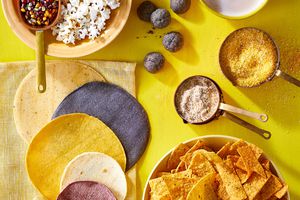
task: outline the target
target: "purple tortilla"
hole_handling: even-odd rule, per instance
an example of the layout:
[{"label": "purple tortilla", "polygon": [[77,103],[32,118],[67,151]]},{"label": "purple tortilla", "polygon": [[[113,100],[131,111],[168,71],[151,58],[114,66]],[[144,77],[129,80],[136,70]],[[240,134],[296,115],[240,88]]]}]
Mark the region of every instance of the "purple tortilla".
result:
[{"label": "purple tortilla", "polygon": [[58,200],[116,200],[116,199],[112,192],[104,185],[96,182],[90,181],[77,181],[79,182],[74,182],[68,185],[59,195],[57,199]]},{"label": "purple tortilla", "polygon": [[126,91],[120,87],[109,83],[99,82],[90,82],[80,87],[67,96],[61,103],[53,114],[52,119],[65,114],[74,113],[84,113],[97,118],[104,122],[116,134],[123,146],[127,157],[126,168],[128,170],[138,161],[144,152],[148,143],[150,128],[148,117],[145,111],[135,98]]}]

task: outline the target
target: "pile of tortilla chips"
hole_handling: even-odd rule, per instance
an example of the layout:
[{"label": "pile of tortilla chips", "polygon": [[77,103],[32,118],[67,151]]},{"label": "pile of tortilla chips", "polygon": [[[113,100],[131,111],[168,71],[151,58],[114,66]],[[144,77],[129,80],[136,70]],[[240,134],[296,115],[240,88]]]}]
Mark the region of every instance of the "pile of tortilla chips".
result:
[{"label": "pile of tortilla chips", "polygon": [[179,144],[172,152],[167,163],[167,167],[166,172],[159,172],[156,178],[149,181],[150,189],[150,200],[216,200],[220,199],[225,200],[263,200],[286,199],[288,187],[285,183],[272,173],[272,167],[270,162],[262,155],[263,151],[254,145],[246,143],[242,140],[235,142],[230,142],[226,144],[216,153],[209,148],[203,141],[199,140],[192,146],[184,144]]}]

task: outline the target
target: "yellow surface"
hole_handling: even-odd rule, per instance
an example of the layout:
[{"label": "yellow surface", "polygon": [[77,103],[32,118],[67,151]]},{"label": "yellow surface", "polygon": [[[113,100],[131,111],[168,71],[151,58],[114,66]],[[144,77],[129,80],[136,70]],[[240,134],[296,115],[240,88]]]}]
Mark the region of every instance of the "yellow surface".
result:
[{"label": "yellow surface", "polygon": [[[242,20],[227,20],[214,15],[197,0],[192,0],[192,8],[185,14],[179,17],[172,12],[173,22],[168,28],[161,30],[154,30],[155,34],[146,34],[151,29],[151,25],[139,20],[136,15],[136,8],[140,1],[135,0],[129,20],[119,37],[104,49],[82,59],[90,59],[138,61],[137,74],[137,99],[142,103],[149,115],[151,126],[151,136],[149,145],[144,155],[138,164],[138,199],[141,198],[143,188],[149,173],[160,157],[171,148],[180,142],[193,137],[208,134],[225,134],[243,138],[248,141],[256,144],[260,147],[274,160],[289,186],[292,200],[300,198],[300,150],[299,146],[300,136],[300,89],[278,78],[257,88],[247,89],[236,88],[222,75],[218,62],[218,50],[224,38],[235,29],[246,26],[255,26],[268,32],[274,37],[282,51],[282,69],[300,79],[300,26],[299,22],[300,14],[300,0],[270,0],[262,10],[252,17]],[[272,132],[272,138],[268,141],[226,119],[222,118],[209,124],[200,126],[183,124],[176,112],[173,105],[173,96],[176,88],[183,79],[196,74],[200,74],[208,76],[218,82],[223,91],[227,103],[254,111],[268,113],[270,120],[266,123],[259,122],[254,120],[244,119]],[[33,60],[35,53],[17,38],[8,26],[0,10],[0,61]],[[170,53],[163,49],[159,35],[172,30],[177,30],[183,33],[185,38],[185,47],[177,53]],[[142,62],[144,55],[150,51],[160,51],[165,55],[167,63],[162,71],[155,75],[150,74],[143,69]],[[169,0],[155,0],[156,4],[163,7],[169,7]]]},{"label": "yellow surface", "polygon": [[40,130],[38,134],[34,137],[29,146],[26,156],[26,165],[29,177],[35,186],[44,196],[50,200],[55,200],[59,194],[60,188],[60,180],[64,170],[68,163],[75,157],[85,152],[100,152],[108,155],[115,159],[125,171],[126,166],[126,155],[121,143],[113,132],[102,122],[96,118],[83,114],[69,114],[56,118]]}]

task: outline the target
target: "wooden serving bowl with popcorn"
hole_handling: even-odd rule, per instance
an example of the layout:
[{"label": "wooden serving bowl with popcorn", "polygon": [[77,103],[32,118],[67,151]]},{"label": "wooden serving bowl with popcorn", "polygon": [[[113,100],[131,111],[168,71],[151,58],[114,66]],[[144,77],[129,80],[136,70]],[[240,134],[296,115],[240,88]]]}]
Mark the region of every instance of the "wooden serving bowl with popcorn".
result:
[{"label": "wooden serving bowl with popcorn", "polygon": [[[111,42],[116,38],[123,28],[128,18],[131,8],[132,0],[120,0],[120,6],[112,11],[109,19],[107,19],[105,29],[101,31],[99,36],[94,39],[88,39],[88,38],[81,40],[76,40],[74,44],[65,44],[64,42],[56,40],[56,36],[52,35],[52,30],[45,31],[45,54],[52,56],[70,58],[75,57],[79,57],[87,55],[97,51],[103,48]],[[2,3],[4,14],[9,25],[16,35],[26,44],[33,49],[35,49],[35,32],[28,29],[20,19],[18,15],[18,0],[7,1],[5,0]],[[61,2],[77,2],[74,0],[64,0]],[[83,0],[80,0],[81,3]]]},{"label": "wooden serving bowl with popcorn", "polygon": [[[174,165],[174,162],[169,162],[170,158],[174,155],[173,151],[174,149],[178,150],[177,153],[183,151],[178,149],[179,145],[168,152],[157,162],[149,176],[144,189],[143,196],[143,200],[151,200],[150,191],[151,191],[149,182],[154,179],[159,177],[166,176],[170,181],[170,168],[172,174],[176,173],[178,168],[180,164],[177,166],[176,171],[169,165]],[[255,146],[251,144],[234,137],[221,135],[207,135],[209,136],[204,136],[191,139],[182,143],[189,148],[196,146],[199,141],[204,141],[205,147],[200,147],[205,149],[207,147],[214,152],[218,152],[225,144],[229,143],[236,143],[240,141],[244,142],[246,144]],[[258,148],[260,151],[260,159],[268,161],[269,170],[282,181],[284,180],[278,169],[272,161],[262,150]],[[166,195],[165,188],[158,186],[162,186],[160,180],[152,182],[153,187],[157,189],[157,193],[154,193],[154,199],[170,199]],[[290,200],[290,195],[288,190],[285,190],[281,199]],[[180,184],[176,178],[177,182],[178,183],[174,182],[173,186],[177,187],[182,184]],[[195,199],[195,198],[188,196],[184,199]],[[179,170],[179,173],[186,172]],[[216,199],[211,197],[206,199]],[[191,191],[196,187],[192,187]],[[206,193],[209,190],[206,188]],[[173,192],[178,194],[178,192],[171,191]],[[188,169],[193,171],[195,168],[193,169]],[[196,199],[198,199],[203,199],[200,197]],[[225,154],[225,151],[221,152]],[[190,161],[190,165],[191,163],[194,161]],[[169,186],[162,184],[167,187]],[[185,183],[188,185],[190,183]],[[219,199],[219,193],[218,196]]]}]

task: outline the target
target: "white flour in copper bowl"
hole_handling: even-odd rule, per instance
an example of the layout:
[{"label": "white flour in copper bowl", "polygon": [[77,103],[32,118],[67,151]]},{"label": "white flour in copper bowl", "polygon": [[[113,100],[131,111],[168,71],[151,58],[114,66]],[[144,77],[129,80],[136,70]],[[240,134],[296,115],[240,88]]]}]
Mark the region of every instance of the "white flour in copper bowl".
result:
[{"label": "white flour in copper bowl", "polygon": [[220,95],[219,91],[217,87],[210,79],[204,77],[198,76],[200,77],[195,77],[188,79],[181,84],[177,91],[175,98],[175,103],[178,111],[182,118],[184,118],[187,122],[192,123],[199,123],[204,122],[212,118],[216,113],[218,109],[220,100]]}]

